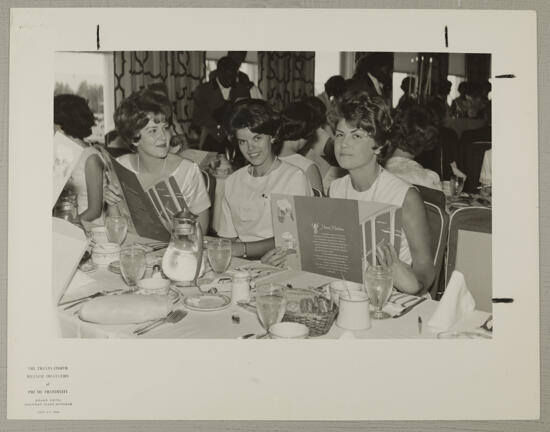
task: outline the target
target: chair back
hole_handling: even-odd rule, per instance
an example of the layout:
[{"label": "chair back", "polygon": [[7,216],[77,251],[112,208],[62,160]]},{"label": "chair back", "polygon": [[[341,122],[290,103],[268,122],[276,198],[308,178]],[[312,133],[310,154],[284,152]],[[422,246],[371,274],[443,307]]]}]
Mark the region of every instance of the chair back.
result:
[{"label": "chair back", "polygon": [[492,209],[484,207],[466,207],[456,210],[451,214],[449,224],[448,244],[446,257],[445,278],[445,285],[449,282],[452,272],[457,270],[463,273],[468,288],[476,302],[476,309],[492,312],[492,249],[491,245],[492,233]]},{"label": "chair back", "polygon": [[449,218],[445,208],[445,195],[440,191],[419,185],[414,185],[419,191],[424,202],[431,234],[431,248],[434,258],[434,262],[435,275],[434,280],[428,291],[433,299],[437,298],[439,286],[440,276],[442,272],[444,258],[448,231]]}]

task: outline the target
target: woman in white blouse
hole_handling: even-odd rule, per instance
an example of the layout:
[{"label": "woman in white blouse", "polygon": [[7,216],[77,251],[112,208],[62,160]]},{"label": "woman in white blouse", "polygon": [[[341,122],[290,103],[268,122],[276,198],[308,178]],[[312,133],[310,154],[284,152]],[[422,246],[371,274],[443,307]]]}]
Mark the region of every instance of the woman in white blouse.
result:
[{"label": "woman in white blouse", "polygon": [[379,159],[383,160],[388,149],[391,120],[388,109],[383,99],[377,96],[369,96],[367,92],[349,92],[342,97],[338,105],[339,118],[335,133],[335,156],[341,167],[348,170],[348,175],[334,181],[330,186],[329,197],[381,202],[402,207],[402,219],[403,233],[400,251],[396,251],[392,245],[387,244],[378,248],[377,255],[379,262],[391,267],[394,285],[400,291],[413,294],[422,294],[428,290],[434,277],[433,257],[430,244],[430,233],[424,204],[418,191],[408,183],[385,170],[379,163]]},{"label": "woman in white blouse", "polygon": [[[127,98],[123,100],[115,112],[114,119],[118,133],[126,142],[131,143],[132,154],[122,155],[117,159],[121,164],[135,173],[144,189],[145,189],[170,176],[174,177],[181,191],[186,204],[190,211],[198,216],[198,220],[204,233],[208,231],[209,217],[208,210],[211,204],[201,172],[196,164],[169,152],[170,144],[170,133],[167,118],[170,114],[170,102],[162,95],[148,89],[144,89],[134,93]],[[112,183],[105,191],[105,200],[112,205],[121,200],[121,191]]]},{"label": "woman in white blouse", "polygon": [[425,168],[415,160],[415,157],[431,149],[437,144],[439,131],[438,126],[438,120],[436,114],[430,107],[413,102],[406,102],[394,115],[391,135],[390,139],[393,150],[390,157],[385,163],[385,168],[393,174],[410,183],[419,185],[438,190],[442,189],[439,176],[436,172]]},{"label": "woman in white blouse", "polygon": [[225,123],[226,130],[230,138],[236,141],[240,150],[249,164],[233,173],[226,179],[222,207],[222,211],[218,236],[232,239],[232,256],[259,258],[274,248],[273,228],[271,214],[270,193],[311,196],[311,187],[303,171],[277,157],[282,143],[275,139],[280,120],[269,103],[258,99],[247,99],[236,102],[228,113]]},{"label": "woman in white blouse", "polygon": [[312,187],[322,194],[323,186],[320,170],[316,163],[304,156],[313,142],[318,137],[316,132],[317,126],[315,120],[316,115],[306,103],[302,102],[293,102],[286,107],[281,113],[281,125],[277,133],[279,141],[282,141],[282,148],[279,154],[279,158],[303,170],[305,173]]}]

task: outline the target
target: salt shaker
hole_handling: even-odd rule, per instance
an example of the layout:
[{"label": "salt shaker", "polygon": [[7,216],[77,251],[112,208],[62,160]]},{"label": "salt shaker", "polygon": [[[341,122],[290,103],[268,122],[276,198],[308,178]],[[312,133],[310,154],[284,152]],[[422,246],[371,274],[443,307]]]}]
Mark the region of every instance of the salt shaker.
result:
[{"label": "salt shaker", "polygon": [[250,276],[248,272],[242,271],[237,271],[233,273],[232,280],[232,302],[235,304],[239,302],[248,302],[250,299]]}]

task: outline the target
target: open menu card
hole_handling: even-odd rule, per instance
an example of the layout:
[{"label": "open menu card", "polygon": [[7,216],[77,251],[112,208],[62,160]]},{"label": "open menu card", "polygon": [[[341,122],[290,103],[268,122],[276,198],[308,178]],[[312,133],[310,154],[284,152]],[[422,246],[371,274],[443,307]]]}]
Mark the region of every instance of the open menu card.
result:
[{"label": "open menu card", "polygon": [[169,228],[174,215],[187,208],[187,205],[180,189],[174,177],[170,176],[162,180],[145,190],[142,186],[136,174],[112,158],[111,160],[118,179],[137,234],[143,237],[167,242],[170,238]]},{"label": "open menu card", "polygon": [[52,220],[53,229],[52,248],[52,286],[54,298],[57,304],[63,296],[73,277],[80,261],[88,246],[88,240],[84,231],[75,225],[65,220],[53,217]]},{"label": "open menu card", "polygon": [[307,271],[359,283],[363,282],[363,260],[368,260],[370,264],[376,265],[376,248],[384,244],[392,244],[398,251],[401,244],[401,208],[389,204],[343,199],[308,197],[272,194],[270,198],[275,241],[277,246],[297,251],[286,256],[288,265],[294,269]]}]

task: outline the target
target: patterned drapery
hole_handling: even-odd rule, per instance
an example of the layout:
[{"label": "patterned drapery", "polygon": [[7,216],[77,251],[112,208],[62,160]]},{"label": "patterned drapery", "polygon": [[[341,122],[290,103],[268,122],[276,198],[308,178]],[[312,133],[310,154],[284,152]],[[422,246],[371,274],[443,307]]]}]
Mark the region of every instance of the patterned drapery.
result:
[{"label": "patterned drapery", "polygon": [[184,129],[184,134],[188,136],[192,117],[193,99],[193,93],[196,87],[204,80],[206,72],[204,51],[132,51],[128,52],[114,52],[115,106],[119,105],[121,101],[132,93],[153,83],[164,82],[168,91],[168,97],[172,103],[174,116]]},{"label": "patterned drapery", "polygon": [[258,52],[259,76],[258,87],[264,96],[276,109],[281,110],[291,102],[299,100],[305,97],[314,95],[315,52]]}]

